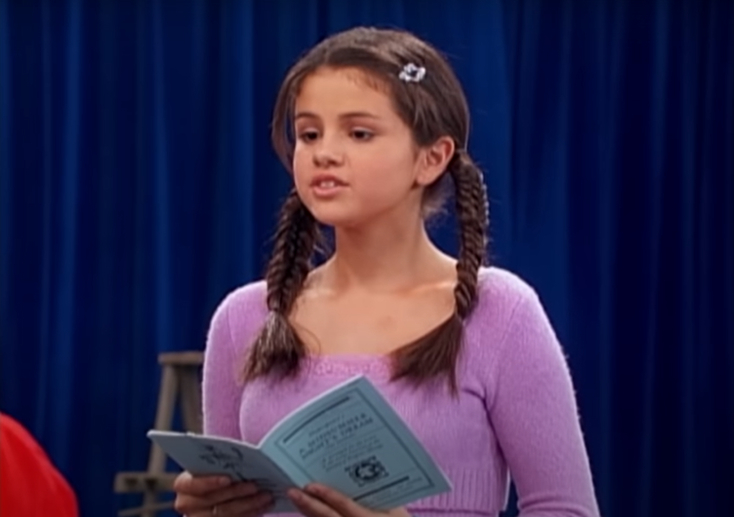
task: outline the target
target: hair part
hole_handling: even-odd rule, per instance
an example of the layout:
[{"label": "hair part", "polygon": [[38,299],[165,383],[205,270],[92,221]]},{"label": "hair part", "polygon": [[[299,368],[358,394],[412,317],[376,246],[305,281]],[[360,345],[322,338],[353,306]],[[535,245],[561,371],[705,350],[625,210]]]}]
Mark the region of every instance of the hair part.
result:
[{"label": "hair part", "polygon": [[[377,88],[383,88],[391,96],[396,112],[411,129],[416,146],[425,147],[448,135],[454,140],[456,150],[444,173],[424,191],[423,208],[424,217],[429,217],[440,210],[447,198],[446,177],[452,179],[459,230],[459,246],[454,313],[431,332],[393,352],[393,379],[405,378],[418,383],[446,377],[454,394],[458,390],[455,372],[462,346],[465,320],[469,317],[477,301],[478,272],[486,260],[488,217],[487,196],[482,174],[466,151],[469,126],[469,110],[462,88],[446,59],[430,45],[405,31],[359,27],[331,36],[317,45],[300,59],[287,73],[276,100],[271,133],[273,145],[283,165],[291,172],[294,146],[293,121],[295,102],[303,80],[321,67],[358,69]],[[275,235],[273,250],[266,272],[268,317],[251,350],[245,369],[245,380],[272,374],[288,377],[298,374],[301,359],[306,356],[306,347],[287,319],[311,269],[311,259],[320,234],[317,222],[293,190],[282,207]],[[399,73],[410,62],[425,67],[427,72],[422,81],[408,83],[399,79]]]}]

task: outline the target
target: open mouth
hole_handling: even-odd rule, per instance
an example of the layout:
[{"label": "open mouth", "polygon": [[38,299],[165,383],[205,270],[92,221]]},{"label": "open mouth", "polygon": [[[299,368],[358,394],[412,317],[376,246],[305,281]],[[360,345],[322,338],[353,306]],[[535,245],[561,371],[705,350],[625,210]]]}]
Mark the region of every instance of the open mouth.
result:
[{"label": "open mouth", "polygon": [[336,194],[347,186],[347,184],[337,178],[328,176],[315,178],[311,185],[313,192],[320,197],[329,197]]}]

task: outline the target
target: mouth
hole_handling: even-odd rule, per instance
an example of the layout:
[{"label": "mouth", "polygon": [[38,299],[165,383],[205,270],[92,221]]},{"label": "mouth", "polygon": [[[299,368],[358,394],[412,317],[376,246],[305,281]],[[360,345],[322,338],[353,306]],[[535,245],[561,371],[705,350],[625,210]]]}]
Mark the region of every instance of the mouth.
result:
[{"label": "mouth", "polygon": [[315,196],[319,198],[330,198],[339,194],[342,190],[348,186],[348,184],[338,178],[331,176],[318,176],[312,181],[310,186]]},{"label": "mouth", "polygon": [[324,188],[326,189],[347,186],[347,183],[333,176],[322,175],[322,176],[315,177],[311,183],[311,187],[316,188]]}]

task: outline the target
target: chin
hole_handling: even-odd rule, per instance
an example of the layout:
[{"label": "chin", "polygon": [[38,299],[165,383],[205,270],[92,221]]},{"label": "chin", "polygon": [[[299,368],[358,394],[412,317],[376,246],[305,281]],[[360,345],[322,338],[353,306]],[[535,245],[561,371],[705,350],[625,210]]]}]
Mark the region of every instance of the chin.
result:
[{"label": "chin", "polygon": [[351,228],[359,226],[359,221],[353,218],[335,215],[333,214],[318,214],[314,213],[314,218],[322,225],[334,228]]},{"label": "chin", "polygon": [[360,225],[364,218],[353,212],[355,211],[348,211],[336,206],[326,207],[325,206],[308,206],[309,210],[318,222],[323,225],[336,228],[352,228]]}]

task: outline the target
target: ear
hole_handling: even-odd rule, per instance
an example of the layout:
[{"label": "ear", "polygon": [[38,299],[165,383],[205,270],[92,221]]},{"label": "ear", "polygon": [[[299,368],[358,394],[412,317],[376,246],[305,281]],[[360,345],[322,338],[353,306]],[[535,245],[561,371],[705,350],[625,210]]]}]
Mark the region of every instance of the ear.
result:
[{"label": "ear", "polygon": [[420,186],[427,186],[436,181],[445,170],[455,151],[455,142],[451,137],[443,136],[438,139],[431,145],[422,149],[419,154],[419,167],[416,177],[416,184]]}]

